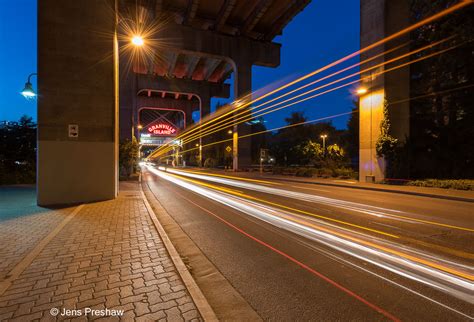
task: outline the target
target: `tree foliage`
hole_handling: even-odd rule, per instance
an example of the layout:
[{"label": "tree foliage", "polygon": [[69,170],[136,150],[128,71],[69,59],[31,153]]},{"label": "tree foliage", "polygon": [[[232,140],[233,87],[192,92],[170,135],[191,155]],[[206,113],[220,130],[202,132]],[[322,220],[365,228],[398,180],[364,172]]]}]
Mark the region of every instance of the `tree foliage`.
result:
[{"label": "tree foliage", "polygon": [[390,135],[390,123],[388,111],[388,103],[385,98],[383,109],[383,117],[380,126],[380,135],[376,143],[376,150],[377,156],[389,160],[393,159],[398,142],[399,140]]},{"label": "tree foliage", "polygon": [[136,172],[138,167],[139,153],[139,144],[134,136],[131,141],[127,139],[119,143],[119,163],[121,176],[129,177],[132,174]]},{"label": "tree foliage", "polygon": [[30,116],[23,115],[17,123],[13,122],[0,126],[0,184],[34,183],[36,179],[36,125]]},{"label": "tree foliage", "polygon": [[[421,47],[433,42],[455,36],[443,45],[449,47],[454,45],[458,47],[411,66],[410,96],[417,99],[412,100],[410,104],[410,139],[402,152],[410,158],[410,178],[474,178],[474,172],[474,109],[471,102],[474,92],[474,44],[473,40],[474,30],[474,7],[470,6],[465,8],[415,30],[411,35],[412,40],[411,44],[412,49]],[[430,16],[458,2],[454,0],[412,0],[412,22],[416,22],[425,17]]]}]

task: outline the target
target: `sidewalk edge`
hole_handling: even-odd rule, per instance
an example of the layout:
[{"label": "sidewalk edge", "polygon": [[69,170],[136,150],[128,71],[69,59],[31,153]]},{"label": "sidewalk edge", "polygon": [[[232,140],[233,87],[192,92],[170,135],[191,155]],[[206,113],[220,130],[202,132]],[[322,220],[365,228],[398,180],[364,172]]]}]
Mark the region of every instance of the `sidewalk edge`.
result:
[{"label": "sidewalk edge", "polygon": [[298,183],[310,184],[328,186],[332,186],[345,188],[365,190],[385,192],[402,194],[441,199],[466,202],[474,203],[474,198],[468,198],[452,196],[446,196],[442,195],[419,192],[396,190],[374,187],[367,187],[355,186],[333,183],[318,182],[314,181],[297,180],[289,178],[276,178],[264,176],[260,178],[268,179]]},{"label": "sidewalk edge", "polygon": [[[140,184],[140,190],[142,198],[149,214],[176,268],[187,289],[202,317],[206,321],[218,321],[217,317],[210,305],[185,265],[158,219],[155,213],[147,199],[142,187]],[[159,211],[167,211],[160,205],[156,205],[160,207]]]}]

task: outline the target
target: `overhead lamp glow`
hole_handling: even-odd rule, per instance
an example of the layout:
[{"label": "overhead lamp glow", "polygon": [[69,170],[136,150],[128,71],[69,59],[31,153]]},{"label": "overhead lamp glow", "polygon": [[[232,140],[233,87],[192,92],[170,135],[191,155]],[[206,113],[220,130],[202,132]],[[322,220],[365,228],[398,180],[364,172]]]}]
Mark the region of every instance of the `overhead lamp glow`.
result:
[{"label": "overhead lamp glow", "polygon": [[357,95],[362,95],[367,93],[368,92],[367,88],[363,87],[361,87],[357,89],[356,92]]},{"label": "overhead lamp glow", "polygon": [[21,93],[24,97],[28,99],[36,97],[36,93],[34,91],[31,83],[27,82],[25,85],[25,86]]},{"label": "overhead lamp glow", "polygon": [[29,75],[26,84],[25,82],[25,86],[21,93],[26,99],[31,99],[35,97],[37,95],[34,90],[31,81],[31,77],[37,75],[37,73],[33,73]]},{"label": "overhead lamp glow", "polygon": [[137,35],[134,35],[132,39],[132,43],[136,46],[142,46],[144,43],[144,41],[142,37]]}]

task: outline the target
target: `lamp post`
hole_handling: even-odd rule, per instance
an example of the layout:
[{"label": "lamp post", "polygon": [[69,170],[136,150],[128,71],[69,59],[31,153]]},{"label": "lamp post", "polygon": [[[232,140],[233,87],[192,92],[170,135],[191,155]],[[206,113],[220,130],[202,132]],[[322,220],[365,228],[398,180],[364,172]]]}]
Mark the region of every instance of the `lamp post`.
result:
[{"label": "lamp post", "polygon": [[26,99],[30,99],[36,97],[37,94],[35,92],[31,83],[31,77],[33,76],[37,76],[37,73],[31,73],[28,77],[27,81],[25,84],[25,86],[21,93]]},{"label": "lamp post", "polygon": [[327,134],[324,134],[320,136],[322,138],[323,142],[323,155],[325,158],[326,152],[326,142]]},{"label": "lamp post", "polygon": [[196,144],[196,148],[197,146],[199,150],[198,160],[199,158],[199,167],[202,167],[202,144]]}]

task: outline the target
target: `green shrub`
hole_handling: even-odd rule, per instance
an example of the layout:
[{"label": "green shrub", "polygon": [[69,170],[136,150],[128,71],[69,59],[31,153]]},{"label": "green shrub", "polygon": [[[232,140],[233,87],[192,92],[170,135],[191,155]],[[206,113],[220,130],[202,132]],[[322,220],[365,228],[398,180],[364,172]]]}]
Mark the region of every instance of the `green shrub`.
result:
[{"label": "green shrub", "polygon": [[334,169],[334,172],[335,176],[344,179],[348,179],[353,178],[355,177],[355,173],[352,169],[343,167],[342,168],[338,168]]},{"label": "green shrub", "polygon": [[432,187],[449,189],[464,190],[474,190],[474,180],[462,179],[456,180],[426,179],[424,180],[417,180],[408,182],[407,185],[411,186],[428,187]]},{"label": "green shrub", "polygon": [[276,175],[279,175],[283,173],[283,168],[281,167],[273,167],[272,169],[272,173]]},{"label": "green shrub", "polygon": [[296,171],[295,175],[298,177],[313,177],[313,169],[311,168],[300,168]]}]

